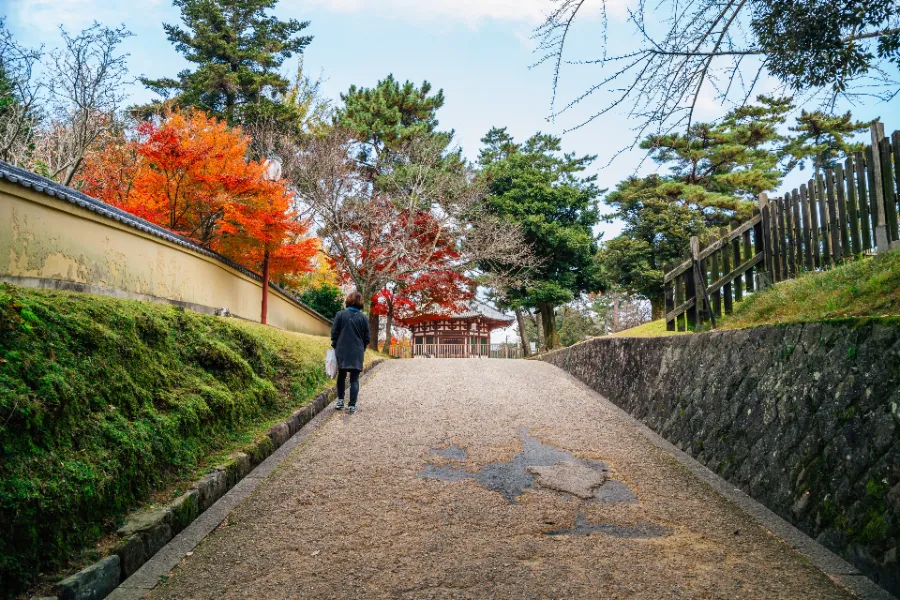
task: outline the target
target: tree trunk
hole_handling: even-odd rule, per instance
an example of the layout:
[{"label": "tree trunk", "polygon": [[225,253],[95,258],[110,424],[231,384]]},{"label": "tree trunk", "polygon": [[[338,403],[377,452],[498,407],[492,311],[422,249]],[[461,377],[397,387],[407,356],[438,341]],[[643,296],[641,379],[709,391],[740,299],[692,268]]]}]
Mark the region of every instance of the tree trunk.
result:
[{"label": "tree trunk", "polygon": [[379,315],[375,314],[372,310],[374,306],[374,301],[370,306],[368,318],[369,318],[370,336],[371,338],[369,347],[377,352],[379,350],[378,341],[380,326],[380,322]]},{"label": "tree trunk", "polygon": [[394,307],[392,302],[388,302],[388,312],[386,316],[385,333],[385,352],[390,353],[392,334],[393,312]]},{"label": "tree trunk", "polygon": [[523,350],[523,356],[527,358],[530,356],[530,346],[525,327],[525,319],[521,307],[516,307],[515,312],[520,336],[520,340]]},{"label": "tree trunk", "polygon": [[267,324],[267,318],[268,298],[270,273],[269,262],[269,253],[267,249],[264,255],[263,270],[261,313],[261,324]]},{"label": "tree trunk", "polygon": [[665,297],[661,295],[657,295],[650,298],[651,306],[651,314],[652,320],[657,320],[665,318]]},{"label": "tree trunk", "polygon": [[533,314],[529,312],[536,329],[537,343],[538,352],[540,352],[546,349],[545,342],[544,344],[543,330],[541,322],[541,316],[539,312]]},{"label": "tree trunk", "polygon": [[551,350],[559,345],[558,333],[555,320],[555,306],[543,303],[538,306],[541,315],[541,319],[544,333],[544,342],[547,350]]}]

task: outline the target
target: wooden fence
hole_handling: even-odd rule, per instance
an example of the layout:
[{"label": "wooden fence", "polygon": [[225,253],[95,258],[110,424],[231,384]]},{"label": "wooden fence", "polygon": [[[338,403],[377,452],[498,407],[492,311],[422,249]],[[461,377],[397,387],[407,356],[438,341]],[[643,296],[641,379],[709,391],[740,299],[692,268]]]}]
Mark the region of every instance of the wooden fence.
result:
[{"label": "wooden fence", "polygon": [[781,198],[770,199],[764,194],[760,195],[759,208],[751,219],[730,231],[722,230],[718,239],[703,247],[697,237],[691,238],[690,257],[664,275],[667,330],[685,331],[710,320],[715,327],[716,318],[731,313],[734,301],[740,301],[745,293],[778,281],[794,278],[804,272],[827,269],[846,259],[863,254],[880,253],[900,246],[900,222],[897,217],[900,193],[900,130],[886,138],[882,123],[874,123],[871,128],[872,144],[831,169],[826,170]]},{"label": "wooden fence", "polygon": [[408,347],[403,347],[395,345],[390,348],[390,355],[395,358],[478,358],[511,359],[522,359],[522,347],[515,344],[481,344],[475,345],[453,344],[415,344]]}]

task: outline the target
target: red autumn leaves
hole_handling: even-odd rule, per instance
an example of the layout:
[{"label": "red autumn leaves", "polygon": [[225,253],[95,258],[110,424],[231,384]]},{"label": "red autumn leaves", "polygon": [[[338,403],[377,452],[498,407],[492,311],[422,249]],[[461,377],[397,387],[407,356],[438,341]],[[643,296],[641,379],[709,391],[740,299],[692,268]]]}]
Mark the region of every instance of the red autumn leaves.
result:
[{"label": "red autumn leaves", "polygon": [[123,134],[107,140],[102,149],[87,156],[82,189],[85,193],[180,234],[268,277],[312,270],[311,259],[317,251],[316,239],[306,236],[310,225],[299,220],[291,208],[292,196],[285,182],[268,178],[266,163],[247,159],[249,141],[240,131],[200,112],[186,113],[175,112],[159,122],[141,123],[132,139]]}]

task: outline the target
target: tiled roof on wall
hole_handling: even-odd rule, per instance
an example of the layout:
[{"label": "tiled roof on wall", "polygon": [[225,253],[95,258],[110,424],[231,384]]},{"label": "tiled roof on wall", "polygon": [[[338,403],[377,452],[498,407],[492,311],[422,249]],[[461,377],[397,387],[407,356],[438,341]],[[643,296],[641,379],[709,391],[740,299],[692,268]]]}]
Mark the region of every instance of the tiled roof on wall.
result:
[{"label": "tiled roof on wall", "polygon": [[[262,282],[262,276],[222,256],[162,227],[86,195],[78,191],[31,172],[0,161],[0,178],[29,189],[62,200],[91,211],[143,232],[207,256],[257,281]],[[302,302],[290,292],[274,283],[270,283],[270,288],[277,291],[312,313],[330,322],[332,321]]]}]

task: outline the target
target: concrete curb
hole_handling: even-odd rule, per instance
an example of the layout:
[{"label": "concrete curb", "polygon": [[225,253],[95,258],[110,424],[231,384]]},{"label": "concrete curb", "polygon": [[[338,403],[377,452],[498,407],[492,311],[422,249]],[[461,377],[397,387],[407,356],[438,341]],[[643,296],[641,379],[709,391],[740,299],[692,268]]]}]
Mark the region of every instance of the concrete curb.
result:
[{"label": "concrete curb", "polygon": [[856,597],[862,600],[899,600],[866,577],[860,571],[739,489],[675,446],[640,421],[567,371],[560,369],[571,381],[597,398],[601,404],[637,430],[656,446],[671,455],[675,460],[766,529],[808,560],[830,578]]},{"label": "concrete curb", "polygon": [[[303,443],[334,411],[328,408],[335,395],[335,388],[319,393],[305,408],[294,412],[289,419],[270,428],[265,436],[257,440],[248,451],[230,455],[228,462],[218,466],[192,486],[191,490],[162,508],[132,513],[118,531],[122,539],[110,555],[55,585],[59,598],[67,600],[87,600],[141,598],[151,590],[242,501],[296,448]],[[364,369],[363,381],[386,359],[378,359]]]}]

